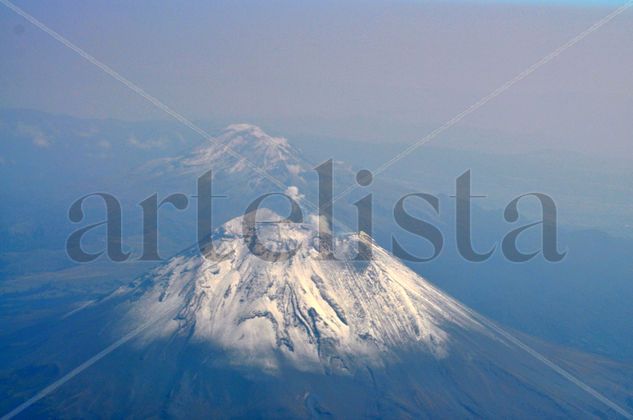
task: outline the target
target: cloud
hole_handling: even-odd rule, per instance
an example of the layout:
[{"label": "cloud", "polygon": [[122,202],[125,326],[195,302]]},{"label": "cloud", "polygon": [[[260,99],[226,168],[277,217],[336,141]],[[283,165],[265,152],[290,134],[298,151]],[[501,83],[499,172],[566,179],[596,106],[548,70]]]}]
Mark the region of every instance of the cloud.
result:
[{"label": "cloud", "polygon": [[107,150],[109,150],[112,146],[110,142],[106,140],[101,140],[96,144],[101,148]]},{"label": "cloud", "polygon": [[319,230],[322,233],[329,234],[333,233],[329,229],[329,225],[325,216],[320,216],[316,214],[312,214],[308,216],[308,223],[315,229]]},{"label": "cloud", "polygon": [[35,146],[42,148],[48,147],[52,144],[51,140],[42,130],[37,127],[21,123],[18,123],[17,128],[17,132],[21,135],[30,138]]},{"label": "cloud", "polygon": [[300,201],[304,196],[304,195],[300,193],[298,187],[294,186],[289,186],[284,193],[296,201]]},{"label": "cloud", "polygon": [[128,139],[128,143],[133,146],[145,150],[155,148],[164,148],[167,142],[167,140],[163,138],[152,139],[142,140],[138,139],[133,133]]},{"label": "cloud", "polygon": [[31,236],[36,231],[36,227],[33,223],[29,222],[20,222],[9,226],[8,230],[10,235],[15,236]]},{"label": "cloud", "polygon": [[300,172],[301,174],[302,169],[300,165],[292,164],[288,164],[287,167],[288,171],[293,175],[299,175]]},{"label": "cloud", "polygon": [[82,129],[78,130],[76,133],[79,137],[86,138],[92,137],[99,133],[100,129],[96,127],[88,127],[90,128]]}]

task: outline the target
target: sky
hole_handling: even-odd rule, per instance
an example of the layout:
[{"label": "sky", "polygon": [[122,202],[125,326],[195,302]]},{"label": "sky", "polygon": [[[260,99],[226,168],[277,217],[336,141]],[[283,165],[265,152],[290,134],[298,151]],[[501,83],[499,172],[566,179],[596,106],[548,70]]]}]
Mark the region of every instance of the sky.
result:
[{"label": "sky", "polygon": [[[15,1],[26,11],[190,119],[226,122],[250,121],[280,135],[306,135],[374,142],[413,142],[444,123],[617,8],[621,2],[560,0],[556,2],[536,1],[455,2],[381,1],[318,2],[272,1],[167,2],[77,1]],[[458,124],[435,142],[455,147],[492,148],[507,152],[552,149],[619,157],[633,155],[633,7]],[[5,7],[0,7],[0,108],[20,107],[82,117],[134,120],[170,118]]]}]

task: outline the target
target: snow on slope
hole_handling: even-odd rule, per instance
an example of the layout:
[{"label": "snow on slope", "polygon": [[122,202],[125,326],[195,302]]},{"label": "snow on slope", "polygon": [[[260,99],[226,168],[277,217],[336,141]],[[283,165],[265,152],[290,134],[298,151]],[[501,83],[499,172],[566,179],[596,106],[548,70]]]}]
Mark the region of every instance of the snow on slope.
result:
[{"label": "snow on slope", "polygon": [[[207,141],[187,155],[160,159],[152,161],[140,169],[143,173],[152,175],[156,177],[193,175],[198,176],[211,169],[214,174],[230,177],[235,181],[236,176],[245,174],[252,178],[251,181],[256,185],[265,181],[260,175],[256,176],[251,165],[255,164],[272,176],[289,185],[302,185],[304,181],[302,175],[312,170],[311,166],[301,158],[299,152],[289,145],[285,138],[270,136],[257,126],[249,124],[232,124],[225,128],[220,135]],[[235,156],[228,149],[238,154],[240,157]]]},{"label": "snow on slope", "polygon": [[[319,370],[352,371],[354,367],[367,364],[378,365],[395,356],[395,350],[421,350],[442,359],[450,352],[450,337],[442,327],[451,324],[468,329],[480,329],[479,324],[451,300],[372,242],[368,236],[353,234],[334,239],[338,257],[352,258],[359,249],[366,251],[371,246],[373,258],[366,262],[324,260],[319,256],[317,231],[313,223],[258,223],[257,232],[259,239],[267,249],[298,250],[288,258],[272,262],[266,261],[251,253],[247,244],[252,238],[252,233],[243,234],[242,217],[230,221],[217,230],[211,242],[217,261],[203,257],[196,249],[174,258],[150,274],[150,286],[144,286],[142,294],[130,314],[134,322],[143,323],[168,310],[174,314],[167,327],[163,324],[147,333],[146,340],[180,334],[189,335],[191,340],[211,341],[233,354],[235,363],[256,365],[273,370],[286,361],[301,370]],[[268,220],[281,220],[274,212],[261,210],[258,215]],[[148,279],[139,279],[137,286]]]}]

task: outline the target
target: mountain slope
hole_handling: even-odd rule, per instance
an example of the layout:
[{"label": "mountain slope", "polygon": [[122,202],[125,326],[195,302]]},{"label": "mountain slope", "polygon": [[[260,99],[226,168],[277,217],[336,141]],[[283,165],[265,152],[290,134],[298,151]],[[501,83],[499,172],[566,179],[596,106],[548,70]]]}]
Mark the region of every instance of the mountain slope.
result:
[{"label": "mountain slope", "polygon": [[309,164],[300,157],[300,153],[290,145],[285,138],[271,136],[255,125],[242,123],[229,125],[217,136],[207,141],[186,155],[158,159],[151,161],[142,167],[139,172],[146,177],[160,179],[162,183],[166,180],[182,181],[191,178],[195,179],[211,169],[216,180],[221,181],[229,178],[233,181],[242,180],[252,189],[279,187],[258,173],[257,167],[284,184],[302,187],[306,185],[305,175],[313,170]]},{"label": "mountain slope", "polygon": [[[74,413],[77,402],[89,397],[92,407],[122,406],[148,415],[164,409],[172,415],[213,413],[218,416],[260,415],[289,417],[368,416],[408,417],[451,416],[617,416],[609,408],[496,331],[480,323],[471,312],[429,284],[363,235],[349,235],[333,240],[340,261],[325,261],[319,258],[315,226],[309,222],[300,224],[270,223],[280,217],[265,209],[256,232],[261,247],[293,253],[267,262],[250,252],[254,231],[244,227],[242,218],[233,219],[217,230],[204,250],[207,259],[192,249],[111,295],[100,305],[119,335],[137,328],[145,328],[139,338],[125,351],[110,357],[103,367],[93,372],[92,381],[117,384],[107,386],[117,402],[100,403],[100,397],[89,392],[90,381],[82,380],[59,395],[75,405],[62,405],[61,412]],[[122,368],[135,388],[133,397],[120,392]],[[366,256],[371,248],[373,256],[369,261],[349,260],[359,251]],[[159,406],[147,400],[153,395],[162,395]]]},{"label": "mountain slope", "polygon": [[[7,411],[43,388],[136,330],[143,331],[28,410],[27,414],[53,417],[108,416],[167,417],[435,417],[586,416],[617,417],[616,412],[542,362],[400,263],[366,236],[351,234],[334,238],[337,261],[324,260],[318,255],[319,241],[312,218],[301,224],[260,223],[256,231],[262,244],[254,245],[254,231],[243,230],[243,220],[237,217],[215,231],[202,256],[194,247],[96,303],[90,303],[60,319],[11,335],[4,346],[0,366],[0,409]],[[291,186],[303,186],[310,176],[295,152],[281,139],[274,139],[252,125],[229,126],[218,142],[206,145],[186,156],[156,162],[156,180],[178,184],[211,168],[218,186],[231,194],[231,207],[223,215],[236,214],[257,194],[270,192],[270,186],[256,176],[246,162],[225,154],[224,145],[237,149]],[[620,365],[600,365],[591,357],[575,358],[560,349],[567,370],[581,365],[582,378],[620,377],[617,383],[601,379],[596,387],[609,389],[609,397],[630,408],[630,377]],[[250,252],[264,248],[294,252],[267,262]],[[262,210],[263,222],[280,219],[275,213]],[[368,255],[371,249],[371,260],[353,261],[355,254]],[[173,227],[184,230],[181,219]]]},{"label": "mountain slope", "polygon": [[[318,232],[313,224],[273,223],[281,218],[270,211],[260,211],[269,220],[258,225],[255,232],[243,232],[243,218],[236,218],[224,225],[215,235],[212,242],[214,256],[212,260],[195,252],[174,258],[154,274],[152,285],[138,301],[132,313],[143,322],[163,311],[165,307],[177,308],[177,314],[167,327],[153,332],[156,337],[186,332],[195,340],[208,340],[237,353],[237,359],[275,369],[277,356],[286,358],[299,368],[316,370],[335,369],[348,370],[363,363],[378,364],[396,348],[425,351],[442,358],[449,350],[447,333],[441,328],[445,324],[453,324],[462,328],[481,329],[480,325],[456,304],[374,244],[367,235],[349,235],[337,239],[333,244],[343,259],[339,261],[325,260],[318,253]],[[254,254],[248,246],[255,233],[263,248],[293,251],[290,257],[267,261]],[[366,255],[373,254],[370,261],[350,261],[360,248]]]},{"label": "mountain slope", "polygon": [[[8,411],[34,392],[22,378],[33,378],[35,384],[53,382],[108,347],[106,356],[25,412],[32,416],[71,417],[96,415],[152,417],[414,417],[575,417],[582,416],[619,417],[615,411],[533,355],[420,277],[363,235],[352,234],[332,239],[338,261],[323,261],[317,251],[320,244],[312,218],[303,224],[271,223],[280,217],[263,209],[256,229],[245,223],[242,217],[234,219],[217,229],[203,249],[204,256],[194,247],[99,301],[67,315],[62,322],[51,322],[41,343],[41,334],[26,331],[10,341],[24,344],[3,349],[13,367],[0,387],[3,397],[0,407]],[[579,358],[563,351],[560,356],[568,370],[580,365],[584,377],[594,380],[622,405],[632,400],[621,365],[602,365],[586,357]],[[262,248],[290,253],[266,260],[252,254],[251,249],[262,255]],[[372,258],[362,262],[351,259],[359,253],[367,257],[371,248]],[[37,349],[34,353],[24,354],[22,348]],[[620,377],[616,384],[607,379],[615,375]]]}]

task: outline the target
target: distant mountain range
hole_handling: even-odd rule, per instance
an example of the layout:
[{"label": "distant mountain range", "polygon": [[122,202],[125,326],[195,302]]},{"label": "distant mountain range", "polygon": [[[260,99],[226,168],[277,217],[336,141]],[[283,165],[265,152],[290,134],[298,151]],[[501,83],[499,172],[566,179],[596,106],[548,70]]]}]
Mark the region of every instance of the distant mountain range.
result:
[{"label": "distant mountain range", "polygon": [[[617,416],[616,412],[543,363],[417,273],[487,313],[538,336],[614,354],[629,354],[630,340],[617,334],[627,330],[631,291],[628,242],[593,232],[565,231],[571,260],[552,265],[537,261],[523,266],[494,259],[484,265],[468,264],[450,253],[427,265],[407,267],[387,252],[393,233],[404,246],[423,254],[425,244],[417,236],[403,234],[392,220],[393,203],[404,194],[415,191],[412,179],[377,178],[370,188],[357,190],[335,205],[335,216],[354,228],[357,219],[352,201],[371,192],[374,196],[374,238],[343,231],[333,237],[341,257],[372,248],[374,257],[371,261],[324,261],[319,258],[314,219],[307,205],[303,224],[262,223],[257,236],[274,249],[299,249],[287,260],[270,263],[253,256],[247,249],[253,235],[242,231],[241,213],[259,195],[279,190],[316,203],[317,176],[305,155],[285,139],[269,135],[256,125],[236,124],[228,126],[211,141],[187,138],[173,128],[86,121],[16,112],[14,123],[0,125],[4,137],[15,140],[1,149],[0,173],[10,177],[2,192],[16,206],[3,208],[0,228],[5,239],[0,275],[2,324],[0,355],[0,412],[6,412],[133,330],[141,333],[24,412],[50,416],[73,417],[92,414],[155,416],[183,415],[216,416],[410,417],[449,416]],[[188,210],[161,209],[161,255],[176,255],[154,268],[139,264],[105,264],[69,266],[60,245],[76,226],[66,221],[69,202],[98,185],[111,186],[124,205],[124,243],[139,247],[139,201],[152,194],[184,193],[192,199]],[[632,409],[629,366],[522,337],[626,409]],[[211,168],[216,194],[225,196],[214,213],[215,233],[208,239],[223,260],[206,260],[195,247],[179,252],[195,242],[195,179]],[[479,228],[475,246],[486,248],[508,229],[495,213],[474,206],[473,214]],[[439,217],[429,208],[413,208],[412,213],[441,227],[450,248],[453,235],[451,199],[442,196],[443,213]],[[111,160],[91,154],[99,138],[120,139],[122,148],[110,148],[122,158]],[[355,166],[335,160],[335,189],[354,184]],[[262,215],[276,220],[287,213],[287,203],[271,201]],[[65,162],[72,147],[86,148],[85,161]],[[98,219],[103,205],[96,200],[84,210]],[[262,167],[283,186],[262,177],[251,166]],[[89,237],[88,246],[102,245],[103,235]],[[19,188],[28,184],[35,194]],[[64,185],[77,177],[78,185]]]}]

